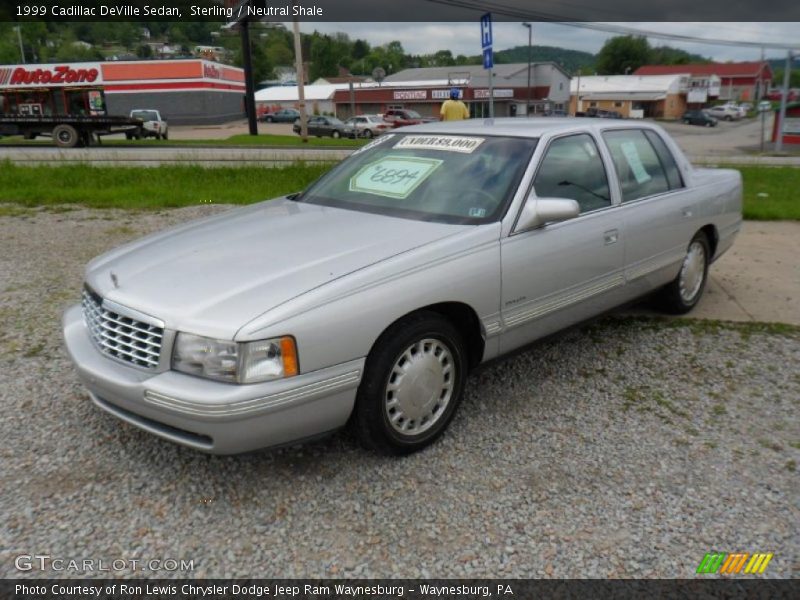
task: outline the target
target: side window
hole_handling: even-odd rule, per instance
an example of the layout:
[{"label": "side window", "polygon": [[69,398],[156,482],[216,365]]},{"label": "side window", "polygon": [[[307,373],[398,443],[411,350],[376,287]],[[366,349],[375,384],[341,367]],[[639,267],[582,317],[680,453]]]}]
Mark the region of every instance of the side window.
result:
[{"label": "side window", "polygon": [[659,134],[653,131],[648,130],[644,133],[653,146],[657,154],[666,173],[670,189],[675,189],[684,187],[681,175],[673,155]]},{"label": "side window", "polygon": [[610,206],[611,202],[607,175],[595,141],[587,134],[579,134],[553,140],[542,160],[533,185],[538,197],[554,197],[574,199],[579,203],[582,213]]},{"label": "side window", "polygon": [[654,149],[642,130],[619,130],[605,132],[603,136],[609,147],[619,179],[623,203],[648,196],[665,192],[670,188],[665,170]]}]

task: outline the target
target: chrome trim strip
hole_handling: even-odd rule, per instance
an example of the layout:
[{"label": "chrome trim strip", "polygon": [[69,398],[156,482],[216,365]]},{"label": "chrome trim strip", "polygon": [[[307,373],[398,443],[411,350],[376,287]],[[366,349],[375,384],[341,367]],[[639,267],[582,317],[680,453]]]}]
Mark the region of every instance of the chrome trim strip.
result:
[{"label": "chrome trim strip", "polygon": [[541,317],[571,305],[585,300],[616,287],[624,284],[624,275],[620,272],[604,278],[594,284],[587,286],[533,303],[530,307],[505,319],[505,325],[509,328],[519,326],[527,322]]},{"label": "chrome trim strip", "polygon": [[501,331],[502,327],[501,323],[498,321],[493,321],[488,323],[484,323],[484,328],[487,336],[491,336],[495,335]]},{"label": "chrome trim strip", "polygon": [[220,418],[247,415],[272,409],[290,403],[302,403],[318,397],[324,394],[351,388],[360,381],[361,371],[356,370],[310,384],[261,397],[227,404],[206,404],[170,397],[147,389],[144,393],[144,401],[163,409],[188,415],[204,417],[215,417]]},{"label": "chrome trim strip", "polygon": [[683,255],[683,250],[677,250],[664,257],[664,256],[647,259],[632,267],[626,271],[626,280],[629,281],[643,277],[680,261]]}]

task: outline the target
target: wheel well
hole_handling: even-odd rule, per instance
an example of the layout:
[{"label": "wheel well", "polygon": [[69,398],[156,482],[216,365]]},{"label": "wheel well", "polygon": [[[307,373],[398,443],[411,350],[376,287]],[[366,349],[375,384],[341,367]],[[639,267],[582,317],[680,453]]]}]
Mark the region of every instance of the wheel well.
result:
[{"label": "wheel well", "polygon": [[451,322],[462,334],[466,343],[470,368],[477,366],[481,361],[483,357],[485,342],[481,332],[480,320],[475,312],[469,305],[458,302],[446,302],[422,307],[418,310],[434,311]]},{"label": "wheel well", "polygon": [[708,224],[701,228],[699,232],[703,232],[706,236],[709,243],[710,257],[711,259],[715,256],[719,238],[717,230],[715,226],[711,224]]}]

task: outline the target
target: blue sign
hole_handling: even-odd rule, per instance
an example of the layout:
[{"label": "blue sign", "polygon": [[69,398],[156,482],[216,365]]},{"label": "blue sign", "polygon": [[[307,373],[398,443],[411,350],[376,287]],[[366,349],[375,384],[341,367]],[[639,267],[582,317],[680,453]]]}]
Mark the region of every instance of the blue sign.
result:
[{"label": "blue sign", "polygon": [[493,51],[492,47],[488,47],[483,49],[483,69],[493,69]]},{"label": "blue sign", "polygon": [[493,42],[492,29],[491,13],[486,13],[480,18],[481,34],[481,45],[483,49],[491,47]]}]

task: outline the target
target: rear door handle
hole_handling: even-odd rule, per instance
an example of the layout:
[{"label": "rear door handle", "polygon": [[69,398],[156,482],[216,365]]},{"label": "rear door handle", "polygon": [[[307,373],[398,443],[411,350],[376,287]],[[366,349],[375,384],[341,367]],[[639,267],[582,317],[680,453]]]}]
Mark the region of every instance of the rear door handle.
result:
[{"label": "rear door handle", "polygon": [[619,235],[617,229],[615,229],[604,232],[604,241],[605,245],[610,245],[616,243],[618,240]]}]

